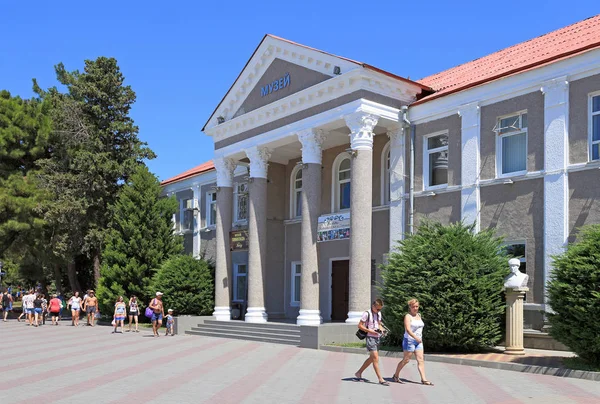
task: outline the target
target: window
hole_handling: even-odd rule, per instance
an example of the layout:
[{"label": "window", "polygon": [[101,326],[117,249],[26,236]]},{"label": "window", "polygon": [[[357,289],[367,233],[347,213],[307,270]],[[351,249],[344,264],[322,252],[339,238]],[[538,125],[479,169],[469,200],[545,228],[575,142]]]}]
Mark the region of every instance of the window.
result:
[{"label": "window", "polygon": [[344,152],[337,157],[334,161],[332,199],[332,211],[346,210],[350,208],[350,198],[351,176],[351,162],[348,153]]},{"label": "window", "polygon": [[498,153],[497,157],[498,165],[498,176],[509,174],[524,173],[527,169],[527,112],[522,112],[511,116],[499,118],[494,130],[497,134],[497,147]]},{"label": "window", "polygon": [[236,201],[235,208],[235,222],[246,221],[248,218],[248,183],[240,183],[236,184],[235,191],[235,196],[234,200]]},{"label": "window", "polygon": [[520,259],[521,263],[519,268],[521,272],[526,274],[526,242],[516,242],[510,243],[510,242],[504,245],[504,249],[506,253],[509,258],[516,258]]},{"label": "window", "polygon": [[424,181],[424,188],[431,188],[435,187],[446,186],[448,181],[448,133],[430,135],[424,138],[424,155],[423,159],[424,163],[424,173],[423,177]]},{"label": "window", "polygon": [[194,231],[194,199],[186,199],[182,201],[182,231]]},{"label": "window", "polygon": [[291,183],[291,218],[297,218],[302,216],[302,169],[300,163],[292,170]]},{"label": "window", "polygon": [[590,97],[590,161],[596,161],[600,160],[600,94]]},{"label": "window", "polygon": [[207,198],[206,221],[206,227],[215,226],[216,224],[216,207],[217,209],[216,201],[217,197],[216,192],[208,192],[207,194]]},{"label": "window", "polygon": [[246,301],[247,281],[247,264],[235,264],[233,270],[233,301]]},{"label": "window", "polygon": [[381,159],[382,163],[382,167],[381,174],[382,172],[381,189],[381,205],[388,205],[391,199],[390,194],[390,143],[389,141],[383,150]]},{"label": "window", "polygon": [[292,271],[291,282],[291,306],[300,306],[300,295],[301,273],[301,262],[293,262],[291,267]]}]

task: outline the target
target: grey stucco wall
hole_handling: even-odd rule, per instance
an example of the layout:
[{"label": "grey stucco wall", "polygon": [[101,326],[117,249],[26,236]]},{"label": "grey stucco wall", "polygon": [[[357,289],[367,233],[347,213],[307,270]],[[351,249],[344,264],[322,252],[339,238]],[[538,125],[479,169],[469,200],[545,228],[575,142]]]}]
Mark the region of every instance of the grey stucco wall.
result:
[{"label": "grey stucco wall", "polygon": [[[254,88],[249,92],[247,97],[234,116],[238,116],[279,100],[285,97],[326,80],[331,77],[321,73],[277,58],[271,64],[267,69]],[[289,73],[290,77],[290,81],[289,85],[265,96],[261,96],[261,88],[284,76]]]},{"label": "grey stucco wall", "polygon": [[[415,192],[422,191],[424,186],[423,181],[423,159],[424,137],[437,132],[448,131],[448,186],[460,185],[461,177],[461,119],[457,114],[446,117],[421,124],[415,126]],[[404,172],[410,174],[410,136],[407,136],[405,167]]]},{"label": "grey stucco wall", "polygon": [[[460,221],[461,217],[461,210],[460,206],[461,200],[461,194],[459,190],[458,192],[452,192],[440,193],[434,196],[421,197],[415,198],[415,207],[414,224],[418,230],[419,223],[425,218],[434,221],[439,222],[445,225],[455,222]],[[409,209],[408,202],[405,208]],[[408,221],[408,211],[406,217]]]},{"label": "grey stucco wall", "polygon": [[[577,234],[577,230],[582,226],[590,224],[600,224],[600,170],[594,169],[583,171],[569,173],[569,242],[575,241]],[[590,184],[595,184],[595,186],[590,186]]]},{"label": "grey stucco wall", "polygon": [[496,178],[496,145],[497,135],[493,130],[497,122],[498,117],[511,114],[518,111],[527,110],[528,125],[527,148],[527,171],[538,171],[543,169],[544,165],[544,97],[540,90],[527,94],[482,107],[481,110],[480,142],[481,148],[481,179],[491,179]]},{"label": "grey stucco wall", "polygon": [[588,141],[588,107],[588,94],[600,90],[600,74],[596,75],[573,81],[569,83],[569,162],[572,164],[588,162],[589,158]]},{"label": "grey stucco wall", "polygon": [[495,229],[497,235],[505,237],[505,241],[526,241],[527,274],[529,275],[529,285],[530,290],[527,294],[527,303],[543,303],[544,274],[543,259],[544,205],[543,196],[544,188],[543,179],[531,179],[533,180],[517,181],[510,185],[504,184],[482,187],[480,192],[481,198],[481,229]]}]

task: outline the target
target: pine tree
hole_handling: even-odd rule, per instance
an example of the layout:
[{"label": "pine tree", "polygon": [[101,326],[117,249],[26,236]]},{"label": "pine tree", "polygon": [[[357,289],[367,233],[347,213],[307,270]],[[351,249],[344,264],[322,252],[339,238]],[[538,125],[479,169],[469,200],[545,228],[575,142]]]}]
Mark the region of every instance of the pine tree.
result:
[{"label": "pine tree", "polygon": [[161,189],[158,179],[143,165],[139,165],[137,169],[121,192],[112,210],[113,218],[104,249],[100,280],[97,293],[102,312],[111,312],[118,295],[127,298],[135,294],[141,302],[148,302],[151,295],[149,288],[153,277],[165,259],[182,251],[183,245],[181,239],[173,234],[172,216],[176,212],[177,204],[175,198],[161,198]]},{"label": "pine tree", "polygon": [[392,332],[390,343],[400,343],[404,333],[403,320],[408,308],[406,303],[413,298],[419,299],[421,311],[425,324],[424,342],[428,350],[461,351],[475,351],[494,346],[501,339],[502,317],[505,309],[502,297],[503,291],[503,279],[509,272],[505,257],[501,252],[501,239],[494,237],[492,230],[474,233],[474,225],[469,226],[459,223],[446,226],[424,220],[420,226],[417,233],[399,242],[397,250],[390,253],[388,265],[384,266],[382,274],[384,282],[382,290],[385,324]]}]

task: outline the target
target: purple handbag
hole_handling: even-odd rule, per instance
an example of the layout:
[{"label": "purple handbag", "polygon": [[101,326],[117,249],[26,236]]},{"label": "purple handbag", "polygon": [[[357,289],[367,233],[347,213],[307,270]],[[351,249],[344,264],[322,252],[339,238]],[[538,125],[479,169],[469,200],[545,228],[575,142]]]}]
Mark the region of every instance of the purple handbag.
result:
[{"label": "purple handbag", "polygon": [[148,318],[152,318],[153,314],[153,310],[149,307],[148,306],[145,310],[145,316]]}]

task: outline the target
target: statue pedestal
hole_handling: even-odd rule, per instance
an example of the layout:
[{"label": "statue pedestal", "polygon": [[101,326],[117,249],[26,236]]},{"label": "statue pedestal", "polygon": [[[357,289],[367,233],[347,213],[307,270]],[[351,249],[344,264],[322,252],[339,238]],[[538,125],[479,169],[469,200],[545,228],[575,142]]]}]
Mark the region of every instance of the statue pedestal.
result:
[{"label": "statue pedestal", "polygon": [[525,287],[520,288],[509,288],[505,289],[507,309],[506,314],[506,323],[505,354],[514,355],[524,355],[525,351],[523,345],[523,304],[525,293],[529,291],[529,289]]}]

